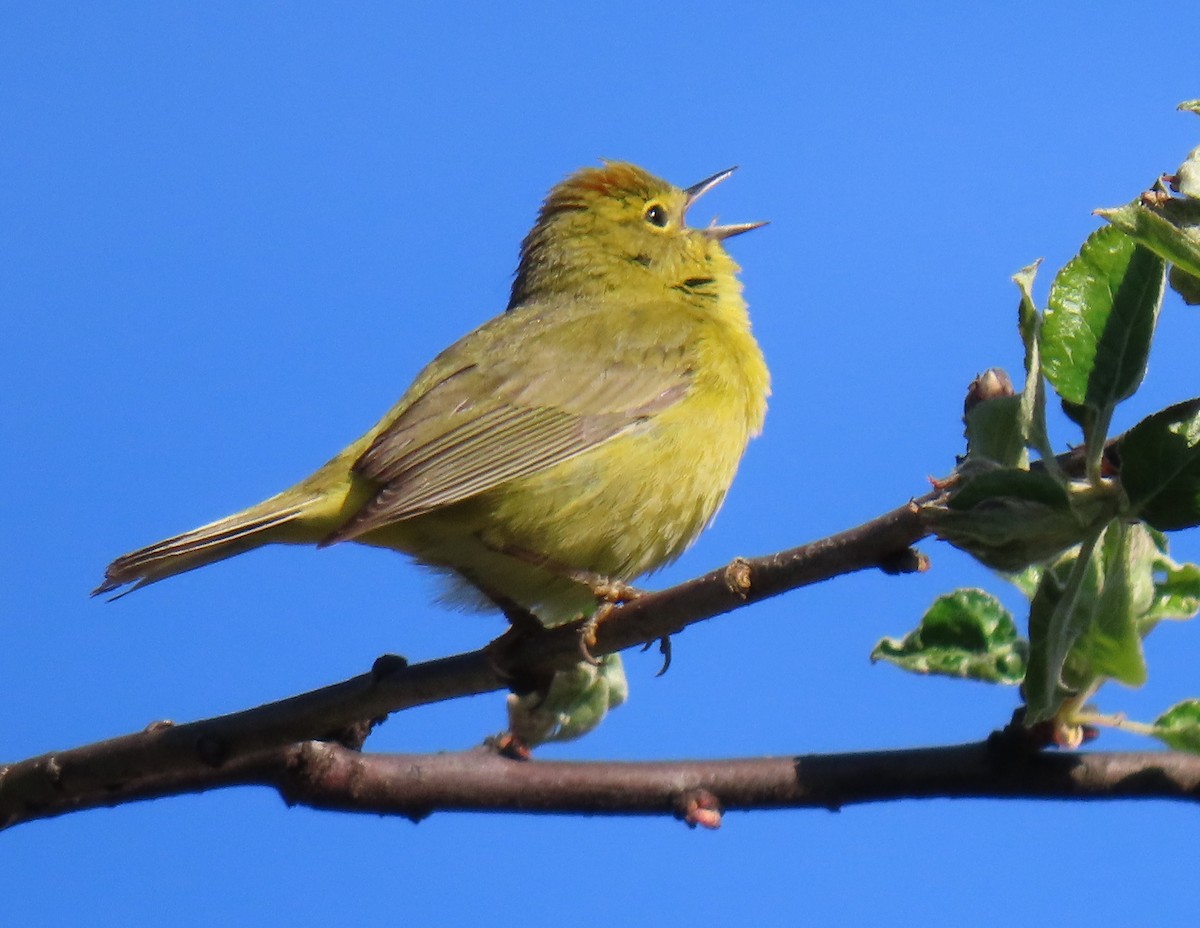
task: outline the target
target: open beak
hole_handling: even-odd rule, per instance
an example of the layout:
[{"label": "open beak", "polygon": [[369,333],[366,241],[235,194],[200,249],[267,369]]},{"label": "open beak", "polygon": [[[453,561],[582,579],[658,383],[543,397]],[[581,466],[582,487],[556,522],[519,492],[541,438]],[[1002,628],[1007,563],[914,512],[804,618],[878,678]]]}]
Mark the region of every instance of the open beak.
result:
[{"label": "open beak", "polygon": [[[697,200],[704,194],[731,176],[738,167],[734,166],[719,172],[685,189],[686,200],[684,208],[685,212]],[[715,220],[707,227],[700,230],[701,234],[718,241],[764,226],[767,221],[722,225],[717,225]]]}]

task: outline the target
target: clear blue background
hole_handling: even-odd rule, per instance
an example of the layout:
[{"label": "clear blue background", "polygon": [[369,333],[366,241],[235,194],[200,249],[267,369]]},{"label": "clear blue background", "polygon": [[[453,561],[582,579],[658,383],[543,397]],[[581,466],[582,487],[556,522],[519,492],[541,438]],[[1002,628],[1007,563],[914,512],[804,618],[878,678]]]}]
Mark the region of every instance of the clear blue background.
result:
[{"label": "clear blue background", "polygon": [[[254,705],[361,672],[384,651],[422,660],[477,647],[502,630],[498,618],[452,615],[431,603],[432,583],[398,556],[358,548],[265,550],[154,587],[111,605],[86,598],[112,556],[252,503],[302,476],[368,427],[437,350],[503,308],[519,241],[548,187],[598,156],[631,159],[683,186],[734,163],[743,170],[699,207],[693,222],[771,219],[772,226],[732,243],[775,383],[769,417],[715,526],[656,586],[852,526],[918,494],[954,465],[965,385],[988,365],[1020,369],[1012,272],[1044,255],[1038,293],[1097,223],[1090,210],[1129,201],[1200,140],[1200,120],[1172,109],[1200,92],[1195,13],[1187,4],[790,4],[112,4],[6,4],[0,14],[0,244],[3,545],[0,561],[0,756],[13,759],[136,730],[155,719],[193,720]],[[287,808],[267,789],[244,789],[101,810],[26,825],[0,835],[0,924],[57,925],[603,924],[1193,924],[1197,809],[1163,803],[909,802],[844,810],[730,814],[715,835],[661,820],[437,814],[421,824]],[[589,739],[543,752],[560,758],[676,758],[867,749],[975,740],[1006,721],[1016,701],[1012,690],[912,677],[866,660],[879,636],[905,632],[937,593],[959,585],[1003,585],[947,546],[926,544],[934,568],[924,576],[858,575],[791,594],[678,635],[673,670],[656,680],[657,654],[629,656],[632,700]],[[502,726],[500,695],[393,716],[369,747],[404,751],[466,748]],[[1194,360],[1200,316],[1169,298],[1144,391],[1118,413],[1118,430],[1171,401],[1200,393]],[[1147,643],[1152,677],[1144,691],[1106,690],[1101,706],[1144,718],[1199,690],[1195,627],[1165,626]],[[1176,538],[1180,555],[1200,560],[1195,533]],[[1133,738],[1105,735],[1101,747],[1141,747]]]}]

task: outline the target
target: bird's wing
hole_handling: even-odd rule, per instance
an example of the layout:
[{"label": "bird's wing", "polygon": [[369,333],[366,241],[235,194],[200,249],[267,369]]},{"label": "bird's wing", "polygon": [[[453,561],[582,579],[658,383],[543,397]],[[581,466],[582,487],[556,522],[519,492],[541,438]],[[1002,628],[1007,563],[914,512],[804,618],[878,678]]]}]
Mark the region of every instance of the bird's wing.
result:
[{"label": "bird's wing", "polygon": [[[499,349],[496,340],[469,336],[440,358],[417,381],[417,394],[356,461],[353,471],[379,485],[378,493],[326,541],[349,540],[390,524],[471,498],[509,481],[534,474],[598,446],[681,400],[691,382],[691,372],[684,360],[683,332],[670,337],[659,330],[656,341],[643,348],[618,334],[600,347],[586,330],[564,338],[565,328],[594,329],[594,320],[569,316],[561,322],[532,314],[528,325],[506,326],[515,330]],[[472,350],[475,342],[489,350]]]}]

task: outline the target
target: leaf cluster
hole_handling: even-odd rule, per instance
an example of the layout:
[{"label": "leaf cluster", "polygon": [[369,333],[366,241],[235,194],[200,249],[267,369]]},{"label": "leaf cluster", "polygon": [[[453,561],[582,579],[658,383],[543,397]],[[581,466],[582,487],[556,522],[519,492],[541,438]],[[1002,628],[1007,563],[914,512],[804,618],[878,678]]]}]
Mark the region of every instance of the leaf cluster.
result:
[{"label": "leaf cluster", "polygon": [[[1174,174],[1161,176],[1150,190],[1126,206],[1096,212],[1110,223],[1094,232],[1053,279],[1044,309],[1033,298],[1037,262],[1013,276],[1019,290],[1018,329],[1024,348],[1024,382],[1019,393],[1002,371],[990,371],[973,383],[964,417],[967,451],[924,514],[935,534],[1013,580],[1029,600],[1028,639],[1020,637],[1015,620],[995,596],[980,590],[958,590],[940,597],[907,637],[881,640],[871,655],[917,673],[934,673],[1021,686],[1026,726],[1044,725],[1058,744],[1074,746],[1082,742],[1086,724],[1108,724],[1143,732],[1178,748],[1200,753],[1200,700],[1186,700],[1147,725],[1096,713],[1088,703],[1108,680],[1141,687],[1148,675],[1141,641],[1165,619],[1190,619],[1200,610],[1200,566],[1176,563],[1169,556],[1167,534],[1200,525],[1200,397],[1187,399],[1148,416],[1116,440],[1108,435],[1116,407],[1134,395],[1143,381],[1167,282],[1191,305],[1200,300],[1200,146]],[[1082,435],[1082,444],[1071,454],[1055,455],[1046,418],[1051,391]],[[1200,112],[1200,104],[1187,103],[1180,108]]]}]

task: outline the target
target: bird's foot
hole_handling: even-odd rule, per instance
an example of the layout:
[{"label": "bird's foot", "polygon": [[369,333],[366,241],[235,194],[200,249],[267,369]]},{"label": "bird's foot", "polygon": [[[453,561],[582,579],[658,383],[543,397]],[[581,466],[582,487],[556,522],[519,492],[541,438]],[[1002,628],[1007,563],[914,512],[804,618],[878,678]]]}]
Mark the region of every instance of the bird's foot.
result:
[{"label": "bird's foot", "polygon": [[631,602],[644,595],[644,591],[625,582],[588,571],[570,570],[565,574],[572,580],[587,586],[599,604],[615,606]]},{"label": "bird's foot", "polygon": [[594,666],[598,666],[600,662],[591,652],[597,641],[597,632],[601,624],[609,618],[618,606],[631,602],[644,595],[642,591],[624,582],[591,575],[585,578],[577,573],[573,578],[587,583],[598,602],[598,606],[580,628],[579,639],[579,650],[584,661]]}]

